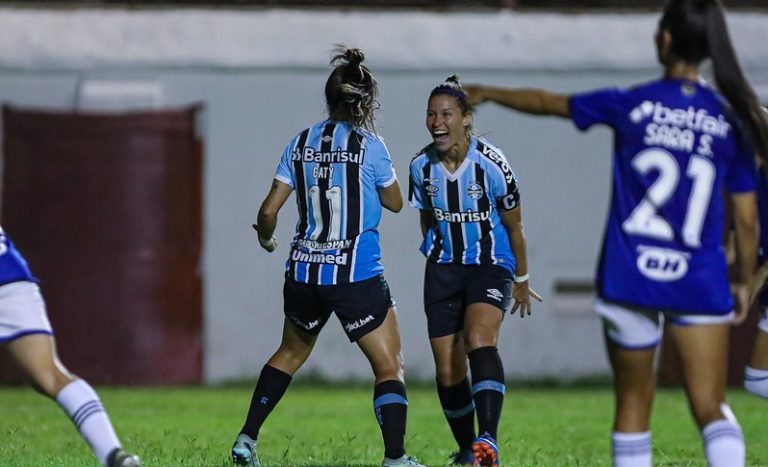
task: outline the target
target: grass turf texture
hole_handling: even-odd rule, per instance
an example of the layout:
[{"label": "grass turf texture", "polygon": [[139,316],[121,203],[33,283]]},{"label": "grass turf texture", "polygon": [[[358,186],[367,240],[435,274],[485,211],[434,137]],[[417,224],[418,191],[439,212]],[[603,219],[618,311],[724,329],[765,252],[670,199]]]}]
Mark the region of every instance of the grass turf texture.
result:
[{"label": "grass turf texture", "polygon": [[[147,467],[206,466],[230,466],[229,450],[245,416],[251,393],[248,387],[221,388],[139,389],[100,388],[99,392],[126,447],[138,453]],[[338,388],[297,384],[292,387],[262,429],[259,441],[259,453],[264,466],[379,466],[382,456],[382,440],[372,410],[371,389],[345,386]],[[510,383],[505,401],[499,440],[502,464],[521,466],[611,466],[609,437],[614,398],[609,388],[519,388]],[[0,388],[0,467],[90,467],[98,464],[59,407],[26,388]],[[699,435],[691,419],[681,390],[668,389],[657,392],[652,422],[654,458],[656,466],[705,466]],[[455,446],[432,387],[409,388],[409,403],[407,446],[409,453],[428,466],[443,466]],[[766,401],[739,390],[729,391],[729,402],[739,418],[745,433],[749,466],[768,466],[768,439],[766,435]]]}]

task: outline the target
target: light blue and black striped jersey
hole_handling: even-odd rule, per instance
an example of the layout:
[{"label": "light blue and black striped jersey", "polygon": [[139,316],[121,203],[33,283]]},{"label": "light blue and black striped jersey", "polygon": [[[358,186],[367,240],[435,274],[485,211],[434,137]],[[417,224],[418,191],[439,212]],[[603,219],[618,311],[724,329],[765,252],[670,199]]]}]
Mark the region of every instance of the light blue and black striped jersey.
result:
[{"label": "light blue and black striped jersey", "polygon": [[604,89],[572,96],[570,100],[571,118],[581,131],[597,124],[607,125],[614,130],[613,173],[612,197],[597,277],[599,294],[604,300],[641,308],[681,313],[722,315],[730,312],[733,306],[723,245],[724,213],[723,191],[734,193],[752,192],[756,189],[754,155],[739,122],[721,97],[703,83],[677,79],[660,79],[628,89]]},{"label": "light blue and black striped jersey", "polygon": [[1,226],[0,228],[0,285],[3,285],[14,282],[25,281],[37,282],[37,280],[32,274],[25,260],[9,237],[5,233]]},{"label": "light blue and black striped jersey", "polygon": [[520,198],[517,179],[502,152],[486,140],[472,137],[466,158],[455,172],[451,173],[443,166],[433,145],[429,145],[415,156],[410,164],[409,191],[409,204],[415,208],[432,212],[435,220],[434,226],[428,230],[420,249],[430,262],[441,264],[449,263],[470,265],[493,264],[502,266],[514,273],[516,262],[506,229],[501,221],[499,211],[511,210],[519,206]]},{"label": "light blue and black striped jersey", "polygon": [[365,280],[383,273],[378,228],[382,210],[377,189],[386,188],[397,181],[389,153],[382,139],[373,133],[340,121],[326,120],[300,132],[285,148],[274,179],[289,185],[295,191],[299,216],[289,258],[286,264],[286,274],[298,282],[320,285],[340,284]]}]

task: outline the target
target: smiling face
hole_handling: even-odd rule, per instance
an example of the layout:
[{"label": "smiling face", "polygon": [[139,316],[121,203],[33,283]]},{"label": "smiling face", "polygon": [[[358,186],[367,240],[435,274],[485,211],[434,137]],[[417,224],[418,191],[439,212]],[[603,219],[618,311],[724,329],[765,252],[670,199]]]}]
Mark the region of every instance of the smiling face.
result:
[{"label": "smiling face", "polygon": [[465,155],[468,144],[468,131],[472,121],[472,115],[469,111],[464,115],[456,97],[445,94],[436,94],[429,99],[426,118],[426,126],[432,136],[435,147],[439,153],[446,153],[456,151],[458,156]]}]

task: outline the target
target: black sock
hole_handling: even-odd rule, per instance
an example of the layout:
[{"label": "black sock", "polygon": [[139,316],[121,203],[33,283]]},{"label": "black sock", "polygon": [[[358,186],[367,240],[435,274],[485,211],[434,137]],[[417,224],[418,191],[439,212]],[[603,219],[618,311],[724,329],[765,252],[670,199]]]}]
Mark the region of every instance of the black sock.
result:
[{"label": "black sock", "polygon": [[478,432],[482,434],[486,432],[496,440],[497,432],[505,391],[503,366],[496,347],[483,347],[468,353],[473,383],[472,391],[478,422]]},{"label": "black sock", "polygon": [[269,365],[264,365],[253,393],[245,423],[241,431],[253,439],[257,439],[260,429],[267,417],[280,400],[286,391],[291,381],[292,377],[288,374]]},{"label": "black sock", "polygon": [[401,382],[396,380],[388,380],[377,384],[374,388],[374,409],[376,417],[381,429],[385,447],[385,456],[391,459],[398,459],[405,454],[404,442],[407,413],[407,398],[405,385]]},{"label": "black sock", "polygon": [[472,394],[469,380],[466,378],[459,383],[453,386],[442,386],[438,380],[437,385],[437,390],[441,405],[447,421],[454,437],[458,445],[461,450],[467,450],[471,448],[472,443],[476,436],[474,426],[475,413],[474,408]]}]

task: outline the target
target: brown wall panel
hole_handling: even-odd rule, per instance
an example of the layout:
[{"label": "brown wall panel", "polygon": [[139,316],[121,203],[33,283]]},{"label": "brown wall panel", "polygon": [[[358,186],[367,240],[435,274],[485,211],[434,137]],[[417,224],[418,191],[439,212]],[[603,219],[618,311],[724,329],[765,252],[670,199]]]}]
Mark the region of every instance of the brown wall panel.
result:
[{"label": "brown wall panel", "polygon": [[63,362],[72,371],[96,383],[119,384],[164,384],[200,382],[202,373],[202,292],[200,272],[201,243],[202,145],[195,132],[196,107],[147,113],[109,114],[59,113],[3,108],[4,156],[2,223],[30,263],[41,283]]}]

